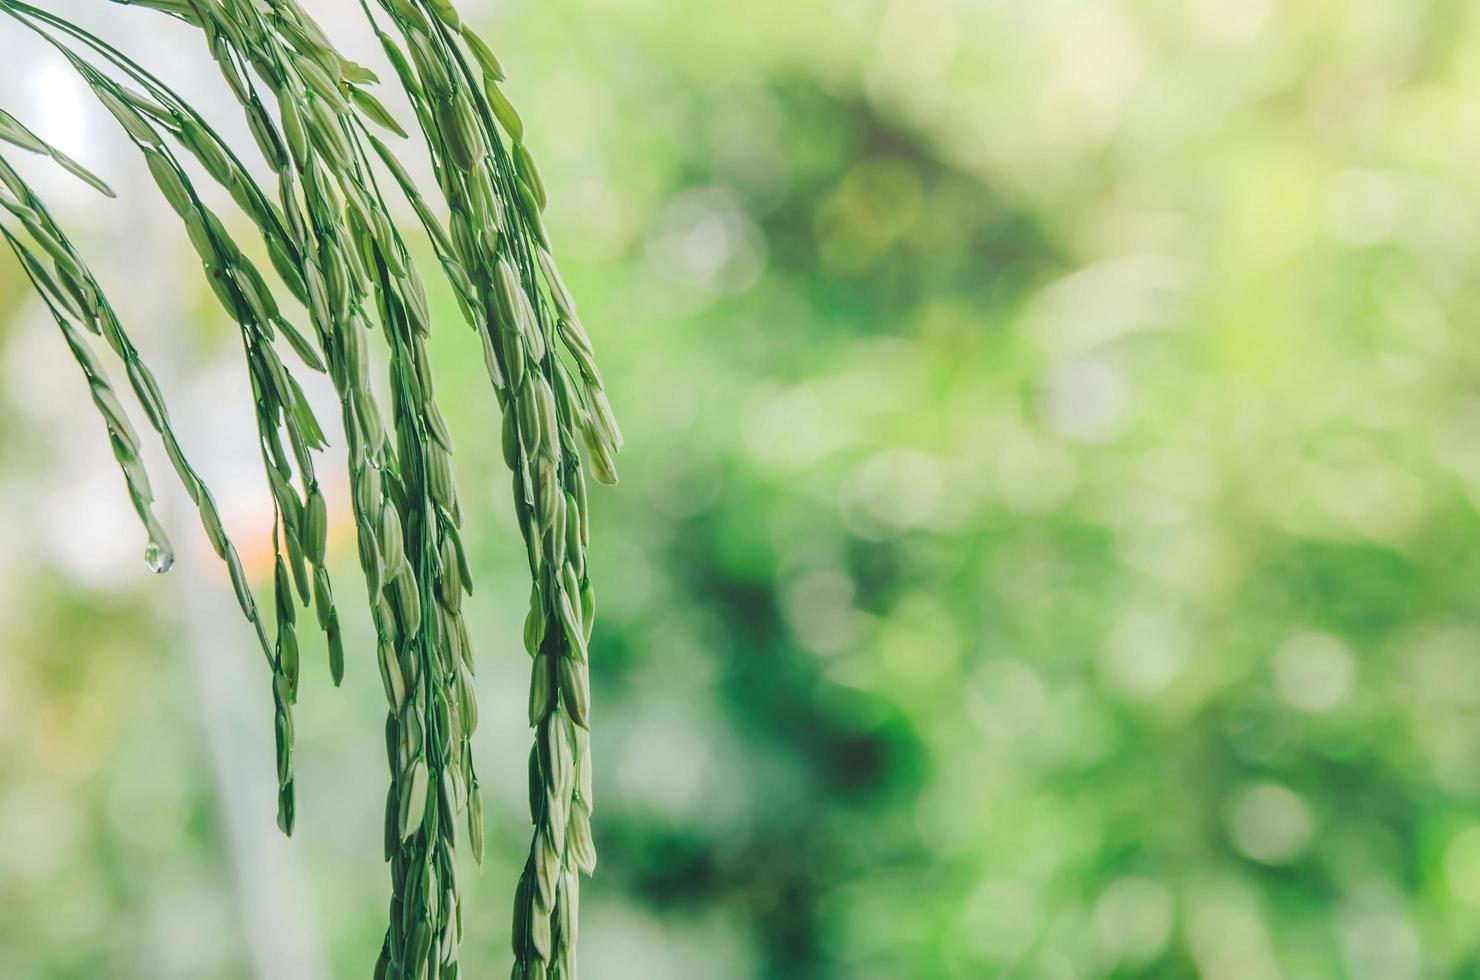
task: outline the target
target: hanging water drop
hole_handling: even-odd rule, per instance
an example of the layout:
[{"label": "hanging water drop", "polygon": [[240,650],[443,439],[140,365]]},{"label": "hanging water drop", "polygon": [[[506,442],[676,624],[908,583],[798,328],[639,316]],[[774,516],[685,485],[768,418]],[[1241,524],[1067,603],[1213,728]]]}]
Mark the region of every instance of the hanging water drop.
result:
[{"label": "hanging water drop", "polygon": [[155,541],[150,541],[145,550],[145,561],[153,573],[160,574],[167,572],[172,566],[174,559],[173,553],[166,547]]}]

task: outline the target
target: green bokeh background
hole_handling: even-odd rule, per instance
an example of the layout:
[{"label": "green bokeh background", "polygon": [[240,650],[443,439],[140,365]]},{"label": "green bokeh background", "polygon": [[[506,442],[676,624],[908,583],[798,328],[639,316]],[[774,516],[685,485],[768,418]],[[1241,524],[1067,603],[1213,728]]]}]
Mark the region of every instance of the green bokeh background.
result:
[{"label": "green bokeh background", "polygon": [[[1149,978],[1394,980],[1480,976],[1480,347],[1480,20],[1470,3],[1314,0],[754,0],[723,6],[668,0],[556,0],[480,10],[552,191],[548,226],[597,348],[627,440],[619,489],[597,492],[593,570],[601,612],[592,645],[600,869],[583,893],[582,971],[590,979],[816,980]],[[71,498],[65,456],[95,457],[122,535],[136,535],[79,381],[57,376],[70,407],[33,410],[23,385],[0,385],[3,529],[16,543],[0,567],[0,977],[267,977],[251,915],[255,870],[231,834],[261,837],[297,876],[266,894],[303,929],[313,976],[366,976],[379,943],[389,876],[379,861],[382,700],[363,621],[344,690],[332,691],[316,647],[300,700],[300,833],[279,845],[271,807],[234,807],[221,780],[271,780],[268,687],[220,576],[199,557],[158,581],[131,555],[126,572],[78,578],[27,528]],[[465,976],[505,976],[510,902],[525,839],[522,611],[527,587],[486,377],[444,289],[435,348],[479,587],[470,604],[485,712],[474,746],[491,791],[488,865],[467,870]],[[200,314],[150,335],[149,351],[176,364],[175,411],[202,413],[201,450],[243,457],[250,443],[214,445],[211,398],[189,382],[195,364],[230,363],[232,340],[179,244],[153,281]],[[243,665],[249,767],[214,770],[199,677],[227,659]],[[11,264],[0,263],[3,372],[15,380],[49,342]],[[113,208],[71,221],[102,264],[128,218]],[[350,52],[369,51],[349,9],[322,2]],[[255,495],[259,475],[226,461],[206,475]],[[202,580],[205,626],[183,611],[181,573]],[[341,595],[357,596],[352,542],[340,536]],[[205,547],[177,508],[181,552]]]}]

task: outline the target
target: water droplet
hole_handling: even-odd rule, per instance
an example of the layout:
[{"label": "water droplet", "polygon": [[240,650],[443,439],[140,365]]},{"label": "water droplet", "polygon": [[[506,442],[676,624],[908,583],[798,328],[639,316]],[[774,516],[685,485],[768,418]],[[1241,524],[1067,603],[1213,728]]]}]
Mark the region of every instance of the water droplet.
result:
[{"label": "water droplet", "polygon": [[145,560],[150,569],[157,574],[166,573],[174,563],[174,556],[170,550],[157,542],[152,541],[146,546],[145,555]]}]

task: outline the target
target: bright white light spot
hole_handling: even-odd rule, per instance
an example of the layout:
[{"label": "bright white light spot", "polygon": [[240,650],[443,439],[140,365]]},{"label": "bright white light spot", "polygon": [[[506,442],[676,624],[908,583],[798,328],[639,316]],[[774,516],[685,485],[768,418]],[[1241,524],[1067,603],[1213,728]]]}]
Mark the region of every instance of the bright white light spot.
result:
[{"label": "bright white light spot", "polygon": [[1173,900],[1166,887],[1154,880],[1145,877],[1127,876],[1112,882],[1095,904],[1093,915],[1095,932],[1100,944],[1117,959],[1146,960],[1156,955],[1165,945],[1170,935],[1173,918]]},{"label": "bright white light spot", "polygon": [[1365,889],[1374,894],[1365,895],[1343,908],[1337,916],[1337,926],[1347,974],[1355,980],[1412,980],[1436,974],[1424,970],[1421,946],[1417,932],[1407,913],[1402,900],[1391,887],[1385,884]]},{"label": "bright white light spot", "polygon": [[1042,717],[1047,700],[1046,685],[1034,669],[1019,660],[991,660],[977,670],[969,685],[967,705],[971,718],[984,733],[993,738],[1010,738],[1031,732]]},{"label": "bright white light spot", "polygon": [[1230,816],[1230,829],[1234,843],[1241,853],[1259,862],[1274,865],[1287,863],[1294,859],[1307,847],[1314,833],[1314,819],[1304,799],[1286,787],[1271,783],[1262,783],[1249,788],[1234,803]]},{"label": "bright white light spot", "polygon": [[880,23],[878,42],[878,59],[899,75],[927,79],[941,77],[949,68],[959,46],[960,36],[959,18],[953,4],[932,0],[893,0]]},{"label": "bright white light spot", "polygon": [[653,715],[633,730],[617,771],[617,778],[627,799],[637,801],[661,814],[680,820],[689,818],[700,801],[706,773],[713,768],[713,756],[704,732],[690,719]]},{"label": "bright white light spot", "polygon": [[116,471],[111,472],[103,465],[108,446],[92,443],[86,448],[100,453],[91,467],[79,461],[61,477],[40,503],[38,526],[48,556],[72,579],[99,591],[115,590],[127,585],[129,573],[145,566],[142,560],[145,538],[121,490]]},{"label": "bright white light spot", "polygon": [[4,867],[10,880],[46,879],[77,853],[79,819],[73,803],[47,784],[12,784],[0,798],[0,867]]},{"label": "bright white light spot", "polygon": [[1072,97],[1074,105],[1082,110],[1076,122],[1103,125],[1113,121],[1144,70],[1146,61],[1143,45],[1135,28],[1123,17],[1111,11],[1085,5],[1076,16],[1070,17],[1064,26],[1058,45],[1060,58],[1050,86]]},{"label": "bright white light spot", "polygon": [[825,411],[815,393],[806,385],[780,391],[768,390],[758,392],[747,401],[742,418],[742,434],[751,453],[760,460],[778,466],[803,466],[812,463],[846,441],[846,434]]},{"label": "bright white light spot", "polygon": [[1067,437],[1084,443],[1099,443],[1107,441],[1117,433],[1124,419],[1130,398],[1129,388],[1121,372],[1112,365],[1096,359],[1083,359],[1060,366],[1048,379],[1039,399],[1040,412],[1047,425]]},{"label": "bright white light spot", "polygon": [[1231,43],[1241,43],[1254,40],[1263,30],[1272,11],[1274,0],[1200,0],[1196,9],[1198,20],[1207,34]]},{"label": "bright white light spot", "polygon": [[781,593],[781,606],[786,619],[802,646],[817,653],[829,654],[840,652],[850,646],[858,635],[861,617],[854,607],[854,584],[851,578],[837,571],[820,569],[806,572],[787,584]]},{"label": "bright white light spot", "polygon": [[1313,713],[1329,712],[1341,706],[1351,694],[1356,673],[1355,660],[1349,649],[1337,638],[1322,633],[1305,633],[1290,638],[1276,651],[1273,667],[1277,692],[1285,702],[1300,710]]},{"label": "bright white light spot", "polygon": [[1136,609],[1126,614],[1113,629],[1099,657],[1099,668],[1106,681],[1121,694],[1136,699],[1151,698],[1166,688],[1180,671],[1187,654],[1187,640],[1181,626],[1165,612],[1157,609]]},{"label": "bright white light spot", "polygon": [[1028,883],[1009,879],[989,879],[982,882],[967,900],[961,914],[962,934],[966,941],[983,954],[1005,958],[1017,955],[1031,946],[1042,924],[1042,907],[1035,888]]},{"label": "bright white light spot", "polygon": [[743,292],[757,281],[766,264],[764,239],[735,193],[727,188],[709,187],[687,191],[675,198],[659,217],[649,248],[649,257],[655,270],[662,274],[677,276],[705,292],[733,294]]},{"label": "bright white light spot", "polygon": [[1331,182],[1328,203],[1328,225],[1331,235],[1337,242],[1352,246],[1364,246],[1376,244],[1391,238],[1398,232],[1405,205],[1403,187],[1393,175],[1371,170],[1347,170],[1337,175]]},{"label": "bright white light spot", "polygon": [[33,112],[23,122],[48,142],[72,156],[83,156],[87,148],[89,133],[88,119],[84,110],[82,84],[74,71],[62,65],[48,64],[36,68],[32,75]]},{"label": "bright white light spot", "polygon": [[940,466],[935,458],[913,450],[891,449],[872,456],[857,469],[847,482],[841,494],[845,518],[851,530],[869,538],[882,538],[925,523],[935,511],[943,491]]}]

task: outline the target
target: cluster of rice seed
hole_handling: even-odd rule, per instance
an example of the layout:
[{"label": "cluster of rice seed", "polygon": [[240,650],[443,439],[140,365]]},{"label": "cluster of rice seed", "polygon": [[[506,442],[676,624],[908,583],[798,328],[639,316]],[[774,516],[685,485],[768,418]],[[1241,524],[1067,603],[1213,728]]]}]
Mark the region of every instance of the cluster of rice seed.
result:
[{"label": "cluster of rice seed", "polygon": [[[579,872],[593,871],[596,858],[589,825],[592,805],[587,644],[594,615],[594,594],[584,566],[589,529],[583,461],[575,446],[580,439],[595,477],[614,483],[613,456],[621,444],[585,332],[552,258],[541,218],[545,190],[523,139],[522,121],[498,86],[505,76],[495,56],[444,1],[381,0],[380,6],[399,34],[403,45],[377,26],[379,38],[412,101],[450,211],[450,233],[431,233],[469,323],[480,336],[491,381],[504,410],[503,445],[534,582],[524,638],[533,662],[528,715],[537,735],[529,762],[530,804],[535,827],[529,856],[516,893],[513,930],[514,978],[574,978]],[[574,372],[556,352],[557,336],[575,364]],[[415,201],[410,181],[398,174]]]},{"label": "cluster of rice seed", "polygon": [[[282,205],[291,225],[307,228],[310,240],[300,242],[308,307],[323,340],[344,411],[362,565],[371,591],[382,673],[391,710],[386,733],[392,780],[386,807],[385,843],[394,883],[391,917],[377,972],[456,977],[461,921],[455,874],[455,820],[466,809],[475,856],[481,858],[481,806],[468,741],[477,723],[472,651],[461,615],[461,596],[471,585],[458,532],[460,509],[451,473],[449,433],[435,402],[424,341],[430,329],[424,289],[374,187],[350,106],[395,130],[393,119],[358,83],[368,81],[362,70],[338,56],[304,12],[286,3],[275,5],[270,22],[252,4],[227,2],[218,7],[195,4],[200,23],[233,89],[234,56],[246,59],[277,97],[287,158],[279,168]],[[381,322],[390,350],[395,446],[389,444],[368,386],[362,333],[372,313]],[[256,101],[248,85],[244,108]],[[276,133],[270,120],[256,130]]]},{"label": "cluster of rice seed", "polygon": [[[444,0],[380,0],[406,51],[369,16],[418,116],[451,217],[447,232],[390,150],[368,130],[366,120],[404,136],[391,114],[365,89],[375,76],[340,55],[294,0],[118,0],[163,11],[200,28],[278,183],[277,203],[271,203],[231,151],[185,102],[135,62],[67,22],[15,0],[0,0],[0,7],[58,45],[144,154],[157,184],[181,216],[228,313],[240,324],[257,402],[258,428],[281,531],[274,529],[277,644],[271,647],[211,505],[201,511],[274,668],[280,785],[279,824],[292,828],[291,714],[298,674],[293,592],[307,605],[309,580],[337,684],[344,670],[338,623],[323,558],[326,511],[311,462],[323,435],[272,343],[280,333],[312,369],[328,371],[341,401],[360,554],[377,631],[380,667],[390,708],[385,735],[392,779],[386,807],[386,856],[393,866],[391,914],[376,976],[456,978],[461,922],[454,863],[456,816],[466,809],[473,854],[482,860],[481,804],[467,741],[478,721],[472,682],[473,658],[459,603],[471,584],[458,533],[460,510],[450,468],[451,438],[436,406],[424,341],[431,327],[423,287],[380,197],[365,149],[368,142],[417,211],[470,325],[478,334],[504,418],[503,444],[534,582],[524,640],[533,660],[529,716],[537,735],[529,766],[535,836],[514,904],[514,977],[573,977],[578,870],[592,871],[589,695],[585,656],[595,605],[585,566],[589,524],[579,438],[596,479],[615,483],[613,458],[621,443],[586,336],[555,266],[540,217],[546,196],[515,111],[498,87],[504,73],[494,55]],[[160,133],[191,152],[254,222],[283,281],[310,313],[318,350],[283,317],[260,276],[201,202]],[[378,318],[389,348],[394,441],[388,437],[369,384],[365,331]],[[145,89],[140,93],[115,82],[73,54],[41,24],[87,47]],[[287,431],[305,496],[299,498],[279,430]],[[97,180],[45,145],[29,145],[90,182]],[[265,109],[253,73],[277,100],[278,120]],[[137,503],[149,496],[136,488],[127,451],[119,456]],[[95,397],[108,401],[112,390],[94,383]],[[192,478],[192,496],[210,497]],[[557,336],[574,367],[556,352]]]}]

